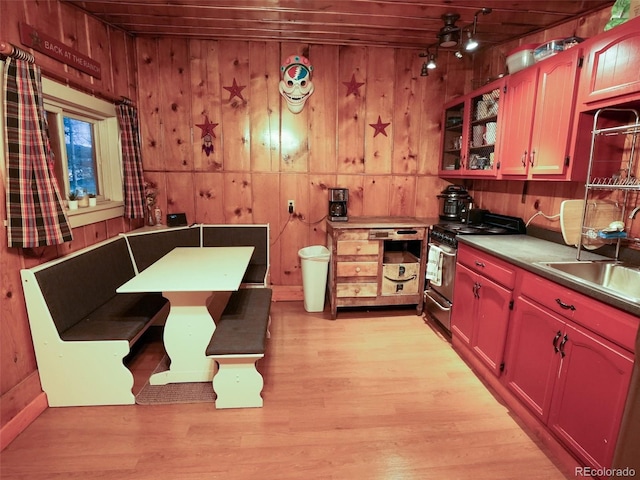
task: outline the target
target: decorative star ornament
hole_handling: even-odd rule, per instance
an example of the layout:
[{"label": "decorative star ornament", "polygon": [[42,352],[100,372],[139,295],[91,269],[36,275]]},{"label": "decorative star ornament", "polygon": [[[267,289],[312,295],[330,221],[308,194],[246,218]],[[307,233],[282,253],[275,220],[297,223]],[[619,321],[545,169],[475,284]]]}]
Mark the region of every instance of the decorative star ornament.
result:
[{"label": "decorative star ornament", "polygon": [[232,86],[228,87],[229,86],[223,86],[224,89],[230,92],[229,102],[232,99],[236,96],[240,98],[243,102],[245,100],[243,97],[241,91],[247,86],[239,86],[236,81],[235,77],[234,77]]},{"label": "decorative star ornament", "polygon": [[203,139],[206,135],[210,135],[214,138],[216,138],[213,129],[220,124],[216,123],[209,122],[208,116],[205,116],[205,123],[201,124],[196,124],[196,126],[200,128],[202,131],[201,139],[202,137]]},{"label": "decorative star ornament", "polygon": [[364,85],[364,82],[356,82],[355,75],[356,74],[352,74],[352,79],[348,82],[341,82],[347,87],[347,91],[346,96],[350,96],[348,95],[353,94],[357,97],[359,93],[358,90],[359,88]]},{"label": "decorative star ornament", "polygon": [[378,118],[377,123],[373,124],[368,124],[375,129],[374,135],[372,136],[376,137],[379,133],[381,133],[385,136],[387,136],[386,130],[385,132],[386,127],[390,125],[390,123],[382,123],[381,118],[379,115]]}]

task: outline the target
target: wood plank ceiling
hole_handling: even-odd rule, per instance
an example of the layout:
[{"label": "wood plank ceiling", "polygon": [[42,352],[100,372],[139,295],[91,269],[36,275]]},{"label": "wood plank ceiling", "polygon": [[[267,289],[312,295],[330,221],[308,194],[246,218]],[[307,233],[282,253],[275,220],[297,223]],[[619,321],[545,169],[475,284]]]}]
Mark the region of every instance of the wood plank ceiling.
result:
[{"label": "wood plank ceiling", "polygon": [[511,0],[311,0],[76,0],[62,0],[136,36],[175,36],[207,39],[300,42],[311,44],[360,45],[420,49],[435,43],[444,24],[442,15],[455,12],[461,16],[454,26],[464,29],[472,25],[476,14],[484,7],[493,9],[489,15],[478,14],[477,31],[482,49],[509,41],[613,4],[613,0]]}]

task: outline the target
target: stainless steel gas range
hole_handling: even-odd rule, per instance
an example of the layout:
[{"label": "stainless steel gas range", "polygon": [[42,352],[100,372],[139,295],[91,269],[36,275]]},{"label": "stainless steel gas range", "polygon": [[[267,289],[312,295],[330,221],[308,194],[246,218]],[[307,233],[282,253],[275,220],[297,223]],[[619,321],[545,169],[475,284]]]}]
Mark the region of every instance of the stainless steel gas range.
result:
[{"label": "stainless steel gas range", "polygon": [[491,235],[522,234],[526,233],[526,226],[521,218],[486,212],[478,219],[478,223],[473,224],[458,222],[444,222],[432,226],[430,233],[427,272],[427,287],[425,291],[425,309],[426,315],[440,323],[445,330],[450,333],[451,317],[458,240],[457,235]]}]

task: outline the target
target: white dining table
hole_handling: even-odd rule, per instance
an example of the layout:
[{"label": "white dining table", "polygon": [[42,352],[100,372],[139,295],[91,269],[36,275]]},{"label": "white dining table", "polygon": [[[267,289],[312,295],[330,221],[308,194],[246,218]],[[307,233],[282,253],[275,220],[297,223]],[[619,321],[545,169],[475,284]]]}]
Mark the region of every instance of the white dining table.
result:
[{"label": "white dining table", "polygon": [[220,296],[225,302],[231,292],[239,289],[254,249],[251,245],[237,247],[177,247],[118,288],[116,293],[160,292],[170,301],[170,311],[164,328],[163,339],[166,352],[171,361],[168,370],[153,374],[148,382],[152,385],[164,385],[170,383],[212,381],[215,367],[213,360],[206,357],[206,350],[215,329],[215,323],[208,306],[215,301],[215,295]]}]

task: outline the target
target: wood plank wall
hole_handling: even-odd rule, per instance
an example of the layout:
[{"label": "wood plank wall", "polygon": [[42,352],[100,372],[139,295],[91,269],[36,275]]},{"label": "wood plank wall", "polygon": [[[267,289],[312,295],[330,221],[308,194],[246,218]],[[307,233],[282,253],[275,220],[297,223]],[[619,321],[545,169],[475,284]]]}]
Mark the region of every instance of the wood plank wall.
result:
[{"label": "wood plank wall", "polygon": [[[0,39],[21,46],[18,28],[19,22],[24,22],[99,62],[102,68],[102,79],[98,80],[43,55],[35,53],[36,61],[46,76],[108,99],[117,99],[124,95],[135,100],[137,93],[137,82],[135,77],[134,44],[133,39],[121,31],[111,28],[73,8],[54,0],[15,0],[0,2]],[[4,446],[5,427],[22,412],[34,410],[28,408],[42,392],[35,359],[19,272],[21,268],[28,268],[140,226],[140,222],[119,218],[74,229],[74,241],[59,246],[25,250],[7,247],[6,230],[0,236],[0,277],[1,281],[0,308],[0,423]],[[0,168],[0,197],[5,199],[5,169]],[[6,219],[6,206],[4,200],[0,204],[0,217]]]},{"label": "wood plank wall", "polygon": [[[328,205],[327,189],[336,185],[350,190],[349,215],[384,215],[437,216],[436,196],[446,183],[436,177],[442,100],[463,93],[470,65],[457,61],[446,67],[447,58],[441,58],[442,68],[427,78],[419,76],[423,60],[416,51],[385,48],[163,38],[140,38],[135,41],[144,165],[147,177],[159,187],[159,202],[164,212],[186,212],[189,222],[226,223],[269,223],[271,227],[271,282],[278,286],[288,286],[300,296],[302,281],[297,251],[306,245],[325,244],[325,218]],[[314,91],[301,113],[291,114],[279,93],[280,65],[290,54],[307,56],[313,65]],[[207,121],[215,123],[212,155],[203,152],[199,125]],[[347,85],[352,78],[363,84],[355,94],[347,95]],[[384,133],[373,136],[378,119],[389,124]],[[228,92],[234,81],[242,88],[242,99]],[[295,201],[295,214],[290,217],[285,206],[290,198]]]}]

